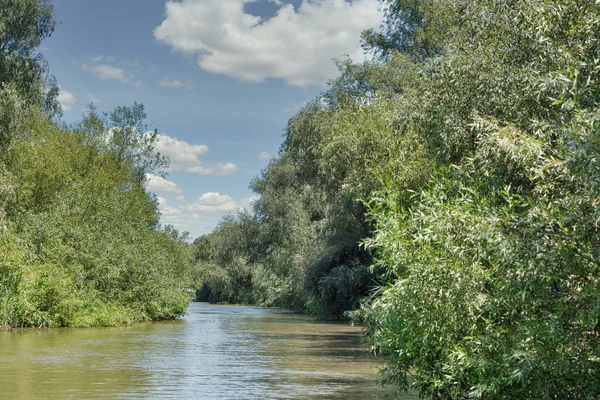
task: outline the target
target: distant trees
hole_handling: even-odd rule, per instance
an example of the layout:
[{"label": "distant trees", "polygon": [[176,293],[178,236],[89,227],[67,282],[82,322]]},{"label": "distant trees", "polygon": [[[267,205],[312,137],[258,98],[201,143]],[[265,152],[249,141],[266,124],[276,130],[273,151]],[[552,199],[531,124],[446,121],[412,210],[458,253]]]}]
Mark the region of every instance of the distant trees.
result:
[{"label": "distant trees", "polygon": [[227,258],[219,257],[199,258],[198,275],[206,293],[217,293],[229,290],[235,294],[234,285],[241,285],[244,289],[236,295],[208,297],[208,300],[238,300],[251,301],[259,305],[285,307],[325,316],[341,317],[345,311],[357,308],[361,298],[367,295],[376,278],[368,267],[371,257],[359,247],[358,240],[370,233],[364,217],[365,208],[357,199],[356,194],[342,188],[342,184],[353,168],[349,159],[346,164],[323,155],[324,149],[334,147],[326,141],[334,128],[335,112],[316,103],[308,106],[290,121],[280,155],[250,185],[260,197],[253,204],[254,216],[242,215],[224,220],[214,233],[198,239],[195,244],[197,254],[202,254],[209,243],[216,254],[226,254]]},{"label": "distant trees", "polygon": [[256,268],[250,254],[254,248],[257,238],[257,227],[255,219],[251,216],[245,214],[241,214],[236,217],[228,216],[223,219],[212,234],[199,237],[194,241],[192,253],[195,262],[194,279],[197,288],[196,299],[200,301],[240,303],[254,303],[253,275]]}]

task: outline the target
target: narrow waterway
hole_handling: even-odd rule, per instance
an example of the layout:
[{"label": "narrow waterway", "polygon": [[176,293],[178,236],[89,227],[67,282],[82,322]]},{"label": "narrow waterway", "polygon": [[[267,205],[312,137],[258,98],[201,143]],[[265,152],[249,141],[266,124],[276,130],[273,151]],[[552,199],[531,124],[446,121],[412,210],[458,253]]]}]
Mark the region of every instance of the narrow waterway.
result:
[{"label": "narrow waterway", "polygon": [[29,330],[0,332],[0,398],[15,399],[111,398],[248,399],[377,399],[393,398],[392,389],[375,385],[380,361],[369,356],[361,346],[361,329],[347,324],[315,321],[301,315],[241,306],[218,306],[192,302],[187,317],[180,320],[115,328]]}]

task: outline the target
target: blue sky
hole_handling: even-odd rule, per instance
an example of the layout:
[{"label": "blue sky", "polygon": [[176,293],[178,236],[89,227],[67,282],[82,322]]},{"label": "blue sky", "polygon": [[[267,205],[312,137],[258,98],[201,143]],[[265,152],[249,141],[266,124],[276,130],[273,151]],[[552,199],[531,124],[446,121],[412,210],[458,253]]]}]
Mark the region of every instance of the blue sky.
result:
[{"label": "blue sky", "polygon": [[87,103],[94,102],[101,112],[136,102],[145,104],[149,127],[160,132],[159,150],[171,158],[171,168],[166,179],[150,175],[147,188],[159,197],[163,223],[170,224],[194,237],[212,231],[220,218],[227,213],[249,206],[253,194],[248,188],[249,181],[268,165],[269,158],[276,155],[288,119],[304,104],[322,91],[325,80],[337,75],[332,60],[346,54],[355,60],[363,57],[358,37],[363,29],[379,26],[382,19],[377,0],[192,0],[176,1],[154,0],[105,0],[101,1],[55,0],[55,16],[59,23],[53,35],[42,44],[41,50],[61,88],[60,100],[66,122],[79,121]]}]

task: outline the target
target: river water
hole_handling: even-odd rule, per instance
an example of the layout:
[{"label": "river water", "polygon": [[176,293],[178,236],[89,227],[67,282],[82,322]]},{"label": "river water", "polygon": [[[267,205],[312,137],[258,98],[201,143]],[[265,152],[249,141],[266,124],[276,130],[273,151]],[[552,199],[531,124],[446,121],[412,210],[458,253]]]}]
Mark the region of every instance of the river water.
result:
[{"label": "river water", "polygon": [[[77,329],[19,330],[0,333],[0,398],[14,399],[115,398],[127,399],[150,398],[207,399],[379,399],[393,398],[392,389],[375,385],[381,362],[367,354],[361,344],[361,329],[347,324],[315,321],[305,316],[280,311],[241,306],[226,306],[192,303],[185,319],[167,322],[136,324],[130,327]],[[416,398],[407,395],[403,399]]]}]

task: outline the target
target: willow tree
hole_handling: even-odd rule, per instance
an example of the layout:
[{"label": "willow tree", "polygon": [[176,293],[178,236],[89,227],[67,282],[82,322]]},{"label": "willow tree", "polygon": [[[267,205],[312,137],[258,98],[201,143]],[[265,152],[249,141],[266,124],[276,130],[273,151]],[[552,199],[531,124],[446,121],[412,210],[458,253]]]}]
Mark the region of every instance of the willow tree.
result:
[{"label": "willow tree", "polygon": [[390,30],[381,36],[367,36],[367,45],[382,46],[385,63],[399,51],[419,66],[397,93],[399,111],[393,123],[418,136],[426,149],[424,155],[435,162],[436,170],[428,180],[412,187],[392,174],[384,175],[385,188],[374,193],[369,208],[377,230],[364,244],[375,252],[378,264],[386,267],[388,281],[363,308],[368,328],[367,337],[373,348],[387,356],[386,379],[405,388],[411,382],[422,394],[440,398],[597,398],[600,394],[600,332],[599,173],[600,37],[600,4],[589,0],[531,1],[502,1],[386,0]]}]

